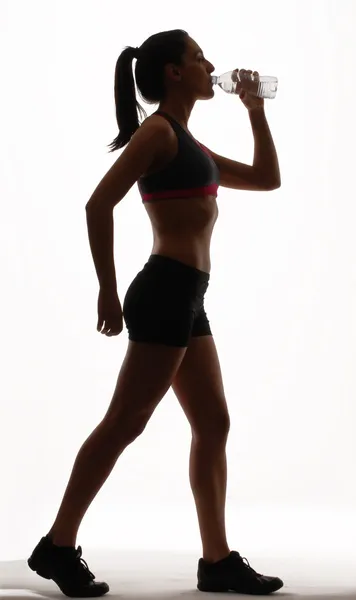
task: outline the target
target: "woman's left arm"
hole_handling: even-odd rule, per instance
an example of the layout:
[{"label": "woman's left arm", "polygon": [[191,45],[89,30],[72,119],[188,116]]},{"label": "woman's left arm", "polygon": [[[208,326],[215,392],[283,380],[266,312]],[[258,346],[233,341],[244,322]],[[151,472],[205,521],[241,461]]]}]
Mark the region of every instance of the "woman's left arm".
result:
[{"label": "woman's left arm", "polygon": [[258,172],[262,173],[265,179],[278,187],[281,185],[281,179],[277,154],[275,146],[265,114],[264,106],[253,108],[248,111],[254,138],[254,152],[253,165]]}]

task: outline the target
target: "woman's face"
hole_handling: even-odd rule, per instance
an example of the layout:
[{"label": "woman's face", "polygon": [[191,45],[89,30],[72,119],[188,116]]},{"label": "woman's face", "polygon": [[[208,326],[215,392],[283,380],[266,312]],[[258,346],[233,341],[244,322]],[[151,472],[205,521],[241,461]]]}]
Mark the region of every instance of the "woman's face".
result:
[{"label": "woman's face", "polygon": [[179,89],[189,94],[194,94],[195,98],[200,99],[207,99],[214,96],[214,89],[211,82],[211,74],[215,69],[214,65],[206,59],[202,50],[198,44],[193,39],[188,37],[186,45],[186,50],[183,56],[183,66],[177,67],[180,77],[175,78],[175,84],[179,84]]}]

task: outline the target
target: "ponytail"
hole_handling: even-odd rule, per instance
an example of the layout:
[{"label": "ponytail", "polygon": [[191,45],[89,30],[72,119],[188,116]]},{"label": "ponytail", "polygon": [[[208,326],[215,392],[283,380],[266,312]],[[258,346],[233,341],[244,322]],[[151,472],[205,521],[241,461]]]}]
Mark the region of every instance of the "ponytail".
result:
[{"label": "ponytail", "polygon": [[136,83],[141,98],[149,104],[158,104],[164,99],[165,93],[164,68],[165,64],[170,63],[181,65],[186,47],[188,33],[183,30],[172,30],[156,34],[147,39],[139,49],[127,46],[122,51],[116,63],[114,88],[116,111],[116,118],[119,129],[119,134],[109,146],[112,152],[126,145],[141,124],[138,118],[138,111],[142,120],[148,117],[146,112],[137,101],[132,62],[134,57],[137,57],[135,72]]},{"label": "ponytail", "polygon": [[147,117],[146,113],[136,100],[136,93],[132,67],[132,61],[136,52],[134,48],[130,47],[126,47],[117,60],[115,71],[115,79],[114,90],[116,110],[116,119],[120,131],[118,135],[110,145],[111,149],[110,152],[119,149],[127,144],[140,125],[138,120],[137,107],[142,117]]}]

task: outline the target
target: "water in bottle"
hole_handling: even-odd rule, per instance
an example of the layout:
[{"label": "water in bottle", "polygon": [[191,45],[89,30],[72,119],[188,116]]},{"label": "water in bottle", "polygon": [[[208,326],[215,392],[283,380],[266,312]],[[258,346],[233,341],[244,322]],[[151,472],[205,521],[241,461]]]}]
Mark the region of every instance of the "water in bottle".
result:
[{"label": "water in bottle", "polygon": [[275,98],[277,92],[278,82],[277,77],[271,76],[254,76],[253,74],[242,77],[239,76],[239,71],[237,70],[230,71],[219,76],[212,76],[213,85],[218,84],[226,93],[239,93],[243,88],[249,93],[258,97],[271,99]]}]

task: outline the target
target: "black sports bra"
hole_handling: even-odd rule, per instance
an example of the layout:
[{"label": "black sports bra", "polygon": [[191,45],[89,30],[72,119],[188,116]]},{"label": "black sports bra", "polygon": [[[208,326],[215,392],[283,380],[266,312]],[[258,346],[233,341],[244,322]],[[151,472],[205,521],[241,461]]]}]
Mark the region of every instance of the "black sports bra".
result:
[{"label": "black sports bra", "polygon": [[167,114],[159,110],[152,114],[160,114],[169,121],[178,138],[178,152],[174,159],[163,169],[153,174],[140,177],[138,181],[138,186],[143,202],[147,202],[166,199],[211,195],[217,195],[220,180],[219,170],[208,149],[189,135],[180,124]]}]

